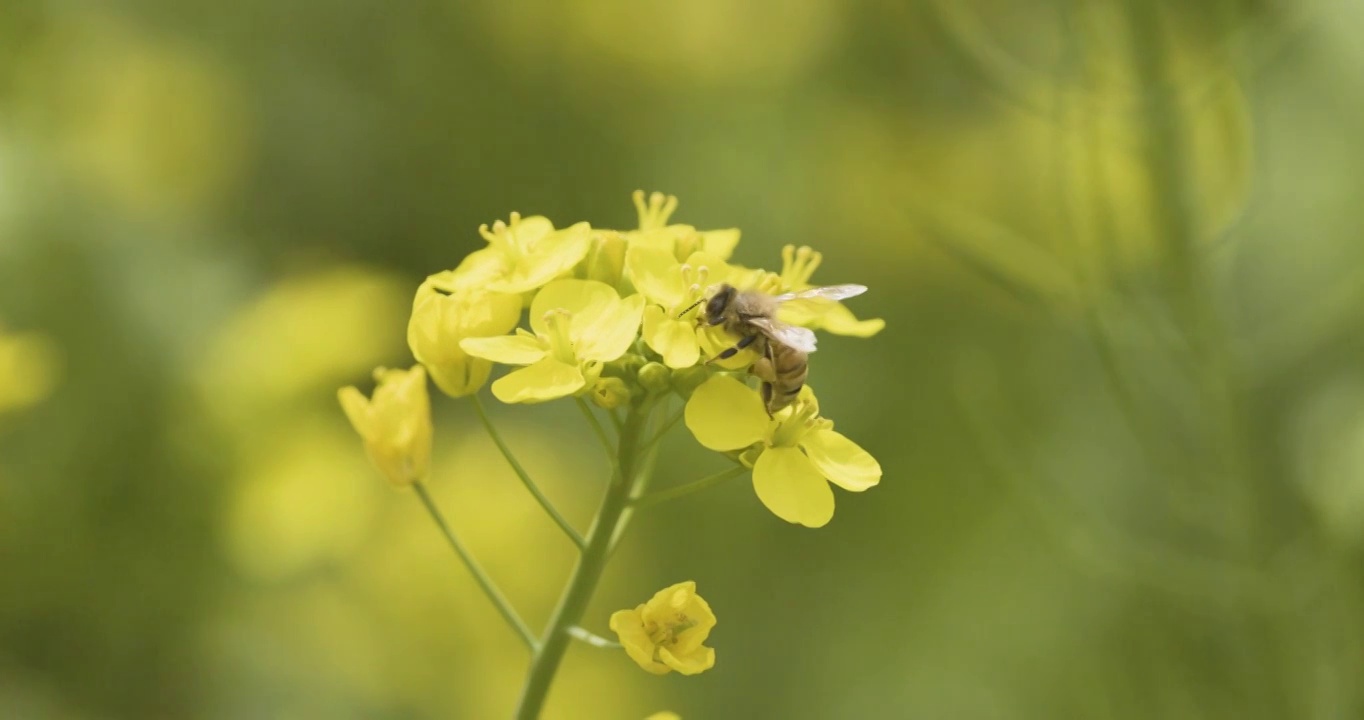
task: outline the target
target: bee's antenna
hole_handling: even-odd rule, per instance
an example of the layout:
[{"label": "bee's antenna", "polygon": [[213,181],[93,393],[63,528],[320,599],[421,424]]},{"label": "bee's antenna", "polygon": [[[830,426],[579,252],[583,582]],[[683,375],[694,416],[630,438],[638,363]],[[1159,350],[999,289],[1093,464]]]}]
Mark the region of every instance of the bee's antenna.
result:
[{"label": "bee's antenna", "polygon": [[705,301],[705,297],[696,301],[696,302],[689,306],[684,310],[679,313],[677,317],[680,318],[682,317]]}]

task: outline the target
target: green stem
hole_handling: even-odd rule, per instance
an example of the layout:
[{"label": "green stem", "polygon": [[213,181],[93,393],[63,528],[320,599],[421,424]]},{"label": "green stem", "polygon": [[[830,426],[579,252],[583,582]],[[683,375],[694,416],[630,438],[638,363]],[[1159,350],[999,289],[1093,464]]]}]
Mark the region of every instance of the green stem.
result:
[{"label": "green stem", "polygon": [[580,626],[575,625],[568,628],[567,632],[570,636],[591,646],[599,648],[610,649],[619,649],[622,647],[620,643],[595,634]]},{"label": "green stem", "polygon": [[503,617],[533,652],[538,652],[540,645],[533,633],[522,619],[508,600],[457,537],[446,521],[423,483],[415,482],[413,487],[420,500],[448,542],[469,570],[483,591],[496,607]]},{"label": "green stem", "polygon": [[685,407],[679,410],[666,420],[662,425],[649,439],[645,444],[646,450],[653,450],[662,439],[677,423],[683,419],[685,411]]},{"label": "green stem", "polygon": [[641,433],[647,424],[652,406],[647,399],[642,405],[631,408],[623,424],[618,450],[616,478],[607,488],[572,576],[553,613],[525,681],[515,717],[521,720],[530,720],[538,717],[558,668],[571,639],[570,628],[579,623],[602,575],[609,555],[610,543],[620,523],[628,521],[623,515],[638,477]]},{"label": "green stem", "polygon": [[607,553],[608,557],[612,557],[622,538],[636,509],[633,503],[646,492],[652,478],[657,463],[660,446],[656,439],[660,433],[656,432],[649,437],[654,438],[646,445],[647,449],[643,453],[644,459],[639,469],[637,481],[633,483],[626,507],[609,542]]},{"label": "green stem", "polygon": [[614,469],[614,460],[616,452],[604,428],[588,404],[580,397],[575,398],[576,403],[588,421],[593,431],[612,464]]},{"label": "green stem", "polygon": [[750,469],[742,465],[738,465],[703,478],[675,487],[659,491],[633,499],[632,504],[635,508],[643,508],[679,498],[704,490],[747,472]]},{"label": "green stem", "polygon": [[471,396],[474,409],[488,434],[521,481],[541,506],[577,547],[581,550],[586,546],[583,538],[554,507],[547,497],[543,494],[514,456],[493,425],[483,405],[480,396],[476,393]]}]

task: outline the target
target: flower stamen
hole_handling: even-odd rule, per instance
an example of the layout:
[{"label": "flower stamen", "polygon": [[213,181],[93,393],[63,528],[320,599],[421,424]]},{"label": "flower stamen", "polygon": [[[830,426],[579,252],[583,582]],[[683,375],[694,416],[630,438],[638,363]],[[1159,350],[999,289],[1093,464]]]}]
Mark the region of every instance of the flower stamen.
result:
[{"label": "flower stamen", "polygon": [[809,279],[822,262],[822,254],[807,246],[796,247],[788,244],[782,248],[783,267],[780,277],[784,286],[793,289],[809,285]]},{"label": "flower stamen", "polygon": [[567,364],[578,364],[569,330],[571,323],[572,315],[569,311],[559,308],[544,313],[544,320],[549,329],[548,338],[550,353],[552,357]]},{"label": "flower stamen", "polygon": [[637,210],[640,230],[653,230],[665,227],[670,217],[678,205],[677,197],[657,192],[650,194],[646,205],[644,191],[636,190],[632,197]]}]

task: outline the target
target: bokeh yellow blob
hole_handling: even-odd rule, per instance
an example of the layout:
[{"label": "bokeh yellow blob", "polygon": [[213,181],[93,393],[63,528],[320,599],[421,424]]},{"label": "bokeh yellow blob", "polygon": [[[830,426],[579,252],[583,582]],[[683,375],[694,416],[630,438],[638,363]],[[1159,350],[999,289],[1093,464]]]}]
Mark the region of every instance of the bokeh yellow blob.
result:
[{"label": "bokeh yellow blob", "polygon": [[499,40],[492,47],[508,54],[503,62],[541,64],[545,61],[568,61],[579,67],[601,71],[634,73],[651,86],[685,85],[736,86],[780,84],[807,70],[830,50],[841,33],[843,12],[838,4],[827,0],[787,3],[776,0],[759,0],[739,3],[716,0],[678,2],[611,0],[593,3],[542,0],[536,3],[485,3],[486,30]]},{"label": "bokeh yellow blob", "polygon": [[210,412],[226,426],[249,430],[260,421],[260,413],[289,406],[289,400],[317,397],[324,390],[332,400],[335,387],[368,375],[372,368],[402,355],[403,332],[411,289],[388,274],[360,267],[336,267],[279,282],[229,320],[205,350],[196,378]]},{"label": "bokeh yellow blob", "polygon": [[333,562],[343,563],[368,536],[377,499],[387,488],[368,466],[353,439],[337,428],[331,417],[320,415],[295,419],[277,433],[274,442],[258,447],[256,453],[242,462],[226,518],[226,539],[230,559],[243,574],[259,580],[276,580]]},{"label": "bokeh yellow blob", "polygon": [[35,333],[21,333],[7,334],[0,330],[0,414],[32,406],[47,397],[56,385],[59,375],[59,358],[56,347],[47,338]]},{"label": "bokeh yellow blob", "polygon": [[52,29],[18,80],[23,91],[18,100],[37,135],[45,137],[74,178],[99,196],[134,214],[162,214],[201,210],[222,199],[242,172],[250,122],[244,96],[227,69],[199,49],[144,32],[101,12],[56,14]]}]

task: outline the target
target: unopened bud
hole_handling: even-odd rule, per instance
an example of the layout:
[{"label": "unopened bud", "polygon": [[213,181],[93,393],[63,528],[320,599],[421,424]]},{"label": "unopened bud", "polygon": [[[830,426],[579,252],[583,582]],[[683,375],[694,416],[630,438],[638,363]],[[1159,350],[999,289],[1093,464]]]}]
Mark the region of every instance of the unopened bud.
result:
[{"label": "unopened bud", "polygon": [[671,387],[670,380],[672,372],[668,367],[656,362],[649,362],[640,369],[638,375],[640,385],[652,393],[666,392]]},{"label": "unopened bud", "polygon": [[624,268],[627,241],[620,233],[613,231],[602,231],[595,234],[588,254],[584,261],[585,275],[588,279],[600,281],[615,287],[619,285]]},{"label": "unopened bud", "polygon": [[597,380],[592,389],[590,396],[591,401],[599,407],[609,410],[613,409],[629,402],[630,398],[630,390],[624,381],[619,378],[609,377],[604,377]]}]

